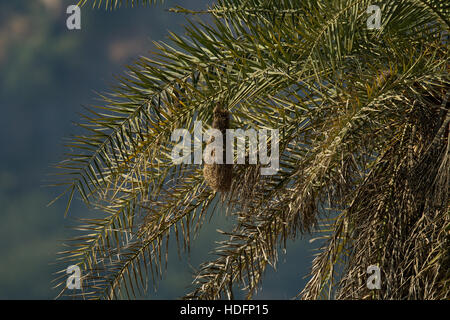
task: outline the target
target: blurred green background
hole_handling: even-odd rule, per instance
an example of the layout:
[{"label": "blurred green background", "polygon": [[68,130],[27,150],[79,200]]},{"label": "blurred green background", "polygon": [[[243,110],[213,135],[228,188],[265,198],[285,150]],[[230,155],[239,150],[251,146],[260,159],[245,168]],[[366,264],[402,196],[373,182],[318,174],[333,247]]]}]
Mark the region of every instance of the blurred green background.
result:
[{"label": "blurred green background", "polygon": [[[80,217],[88,215],[87,209],[76,199],[73,204],[68,219],[63,217],[65,204],[63,199],[49,207],[45,206],[62,190],[43,187],[53,171],[51,165],[62,159],[64,139],[78,130],[72,123],[78,121],[84,106],[96,103],[96,92],[107,91],[108,87],[115,83],[115,76],[123,74],[125,66],[141,55],[148,55],[153,48],[152,41],[164,40],[169,30],[182,34],[182,25],[186,20],[183,15],[167,12],[168,8],[178,5],[193,9],[205,9],[211,1],[191,0],[174,0],[149,8],[122,9],[117,11],[93,10],[87,6],[82,9],[82,30],[69,31],[66,27],[66,8],[77,0],[0,0],[0,165],[0,299],[53,299],[58,290],[51,290],[53,274],[59,268],[53,264],[62,242],[71,232],[67,229],[71,217]],[[176,245],[172,244],[167,272],[163,280],[159,282],[157,291],[149,290],[148,299],[175,299],[186,293],[192,280],[192,272],[202,262],[212,258],[208,253],[214,248],[217,237],[216,228],[229,229],[230,219],[216,214],[210,222],[204,226],[198,239],[193,242],[191,254],[178,257]],[[312,245],[305,239],[300,239],[293,243],[289,243],[286,254],[280,251],[277,271],[268,268],[262,288],[254,298],[261,299],[289,299],[296,295],[305,284],[313,256]]]}]

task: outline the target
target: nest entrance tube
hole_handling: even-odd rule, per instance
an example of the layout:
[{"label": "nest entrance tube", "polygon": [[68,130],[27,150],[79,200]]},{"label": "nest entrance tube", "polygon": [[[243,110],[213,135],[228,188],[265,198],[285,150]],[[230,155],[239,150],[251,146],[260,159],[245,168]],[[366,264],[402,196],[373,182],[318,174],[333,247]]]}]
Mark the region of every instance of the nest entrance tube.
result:
[{"label": "nest entrance tube", "polygon": [[[210,164],[205,163],[204,165],[203,172],[204,178],[207,183],[214,191],[227,192],[229,191],[231,186],[233,173],[232,171],[233,165],[231,164],[226,164],[226,129],[229,129],[230,115],[229,111],[224,109],[217,105],[214,110],[212,128],[220,130],[222,134],[223,164],[214,163]],[[214,136],[208,140],[207,145],[214,141]],[[210,156],[214,157],[214,150]]]}]

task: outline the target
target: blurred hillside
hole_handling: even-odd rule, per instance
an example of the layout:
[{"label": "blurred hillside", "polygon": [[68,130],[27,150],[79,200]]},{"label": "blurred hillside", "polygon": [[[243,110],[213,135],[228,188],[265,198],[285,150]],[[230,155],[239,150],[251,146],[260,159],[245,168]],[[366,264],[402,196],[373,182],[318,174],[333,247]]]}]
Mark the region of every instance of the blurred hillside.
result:
[{"label": "blurred hillside", "polygon": [[[152,41],[164,40],[168,30],[181,33],[184,16],[166,12],[167,8],[177,5],[195,9],[206,8],[208,2],[199,0],[179,1],[168,1],[162,6],[107,12],[86,7],[82,9],[82,30],[70,32],[66,27],[66,7],[76,0],[0,0],[0,179],[0,213],[2,221],[0,225],[0,299],[50,299],[55,297],[56,291],[51,289],[52,272],[57,271],[52,264],[56,258],[55,253],[62,249],[60,240],[68,237],[70,233],[66,227],[71,217],[87,216],[86,208],[76,200],[67,219],[62,218],[65,204],[63,200],[48,208],[46,204],[60,191],[44,187],[52,170],[50,165],[62,159],[64,138],[78,131],[72,123],[78,121],[84,105],[95,104],[95,93],[104,91],[115,82],[114,76],[123,74],[126,65],[140,55],[147,55],[153,48]],[[170,299],[183,295],[192,278],[191,271],[208,258],[208,253],[215,245],[217,227],[225,230],[230,218],[216,216],[202,231],[199,239],[193,243],[191,255],[182,255],[179,260],[175,245],[170,256],[167,276],[161,281],[158,292],[149,291],[149,298]],[[299,241],[288,246],[288,255],[280,255],[279,272],[269,271],[261,292],[256,298],[286,299],[292,297],[303,287],[313,253],[307,241]]]}]

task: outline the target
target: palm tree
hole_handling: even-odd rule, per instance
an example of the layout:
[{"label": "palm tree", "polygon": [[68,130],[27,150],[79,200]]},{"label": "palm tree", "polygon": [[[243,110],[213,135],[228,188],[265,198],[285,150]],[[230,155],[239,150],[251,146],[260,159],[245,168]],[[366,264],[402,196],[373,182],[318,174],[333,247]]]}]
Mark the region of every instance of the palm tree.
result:
[{"label": "palm tree", "polygon": [[[276,265],[278,250],[286,246],[286,240],[316,232],[323,243],[312,263],[310,280],[297,297],[303,299],[335,298],[342,299],[445,299],[450,297],[449,129],[448,95],[449,81],[448,32],[450,28],[448,4],[439,0],[385,0],[380,4],[381,24],[379,29],[367,28],[369,0],[219,0],[205,11],[194,11],[178,7],[170,10],[200,18],[186,25],[184,35],[170,34],[170,43],[157,43],[157,54],[137,60],[111,93],[102,95],[103,104],[88,109],[81,125],[87,134],[74,136],[68,147],[74,149],[58,166],[68,201],[66,213],[74,196],[78,194],[89,207],[100,210],[97,218],[82,219],[78,228],[83,234],[66,242],[68,249],[61,253],[63,266],[77,264],[83,272],[82,298],[117,298],[125,294],[130,298],[147,285],[147,277],[156,280],[164,267],[169,236],[176,237],[181,249],[189,249],[191,237],[198,232],[204,220],[221,206],[237,219],[234,227],[216,249],[216,257],[200,266],[187,299],[206,299],[233,298],[233,290],[240,286],[250,299],[260,286],[267,265]],[[216,106],[230,116],[229,128],[279,129],[280,170],[273,176],[260,175],[260,165],[242,164],[232,166],[231,187],[216,192],[206,183],[201,164],[173,164],[171,133],[178,128],[192,129],[195,120],[212,125]],[[381,271],[381,289],[369,290],[366,284],[367,269],[372,264]],[[96,6],[116,7],[129,1],[84,1]],[[63,269],[58,284],[64,288],[67,275]]]}]

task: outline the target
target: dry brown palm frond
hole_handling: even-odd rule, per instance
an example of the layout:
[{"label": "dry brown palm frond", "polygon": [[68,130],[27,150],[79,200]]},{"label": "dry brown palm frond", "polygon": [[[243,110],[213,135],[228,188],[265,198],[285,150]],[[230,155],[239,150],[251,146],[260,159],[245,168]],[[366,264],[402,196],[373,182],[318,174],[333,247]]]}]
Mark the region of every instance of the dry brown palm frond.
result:
[{"label": "dry brown palm frond", "polygon": [[[448,299],[450,295],[450,282],[448,265],[449,253],[448,249],[450,216],[448,191],[450,186],[450,146],[448,130],[448,108],[443,101],[444,113],[432,105],[424,105],[416,104],[416,110],[408,116],[408,121],[399,132],[397,139],[377,163],[371,173],[355,194],[352,204],[343,213],[334,225],[334,233],[319,256],[315,259],[312,272],[314,276],[300,295],[304,299],[318,298],[323,290],[323,272],[330,272],[330,258],[332,262],[344,247],[349,252],[340,281],[335,289],[336,299]],[[368,277],[366,270],[371,265],[377,265],[381,271],[382,286],[380,290],[369,290],[365,281]]]}]

